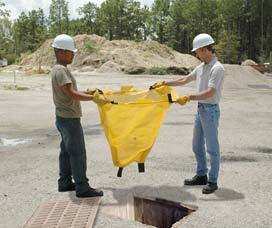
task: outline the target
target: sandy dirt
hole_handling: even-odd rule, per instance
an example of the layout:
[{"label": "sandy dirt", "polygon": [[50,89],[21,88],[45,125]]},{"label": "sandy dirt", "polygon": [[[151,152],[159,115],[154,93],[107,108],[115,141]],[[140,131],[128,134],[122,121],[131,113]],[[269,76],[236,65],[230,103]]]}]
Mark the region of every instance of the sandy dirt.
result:
[{"label": "sandy dirt", "polygon": [[[146,227],[146,225],[133,221],[121,219],[107,214],[104,209],[119,202],[129,194],[140,194],[147,197],[158,197],[199,207],[197,211],[183,219],[180,227],[249,228],[262,228],[272,227],[271,209],[272,205],[272,171],[271,167],[272,157],[272,98],[271,78],[255,75],[249,78],[250,73],[246,73],[240,69],[235,70],[230,66],[226,66],[227,70],[221,108],[220,133],[221,150],[222,154],[220,176],[218,183],[220,188],[215,194],[203,195],[199,187],[183,187],[183,180],[194,175],[195,161],[191,148],[192,133],[196,103],[192,101],[183,107],[173,104],[167,113],[163,123],[158,137],[146,161],[146,173],[138,173],[136,164],[132,164],[124,169],[122,178],[116,178],[117,169],[112,163],[110,150],[100,123],[99,115],[96,105],[91,102],[82,102],[83,114],[82,123],[84,128],[88,159],[88,175],[91,185],[102,189],[105,195],[97,215],[95,227]],[[52,100],[50,75],[16,75],[17,89],[14,89],[14,74],[0,73],[0,100],[1,104],[0,115],[0,157],[0,228],[18,228],[22,227],[41,203],[67,199],[75,199],[74,193],[57,193],[59,137],[54,125],[54,108]],[[146,89],[155,82],[171,78],[176,76],[162,76],[107,74],[85,73],[77,76],[78,86],[82,91],[88,88],[106,88],[117,89],[122,85],[130,84],[139,89]],[[187,86],[177,88],[178,93],[182,95],[195,90],[194,83]],[[17,90],[26,86],[29,90]],[[21,143],[13,146],[16,142]],[[237,70],[242,73],[237,74]]]},{"label": "sandy dirt", "polygon": [[[147,69],[160,67],[165,68],[171,67],[184,68],[191,70],[200,63],[198,59],[191,55],[178,52],[166,46],[155,41],[144,41],[138,42],[126,40],[116,40],[110,41],[102,37],[95,35],[88,35],[84,34],[82,35],[78,35],[74,37],[78,51],[75,55],[73,62],[70,67],[81,72],[97,71],[99,73],[110,73],[114,72],[125,73],[123,72],[129,73],[137,71],[140,69]],[[44,70],[50,70],[55,63],[55,58],[53,50],[51,46],[53,40],[49,39],[44,42],[40,48],[30,55],[23,58],[19,66],[8,66],[7,69],[17,69],[29,71],[37,70],[41,67]]]}]

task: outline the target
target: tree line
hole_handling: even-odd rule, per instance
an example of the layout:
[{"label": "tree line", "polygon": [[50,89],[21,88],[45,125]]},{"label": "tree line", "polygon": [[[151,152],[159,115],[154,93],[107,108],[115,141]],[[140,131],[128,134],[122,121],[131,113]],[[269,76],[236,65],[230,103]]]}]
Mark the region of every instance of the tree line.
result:
[{"label": "tree line", "polygon": [[10,21],[10,12],[5,9],[5,4],[0,1],[0,58],[6,58],[11,62],[19,61],[21,55],[34,52],[46,39],[53,38],[58,34],[66,33],[72,36],[79,34],[96,34],[111,40],[122,39],[138,41],[152,39],[183,53],[190,53],[192,40],[195,35],[203,32],[211,34],[216,41],[215,49],[220,59],[225,63],[239,63],[247,58],[259,62],[272,61],[272,0],[155,0],[151,7],[143,6],[137,0],[106,0],[99,6],[91,2],[86,3],[77,9],[79,18],[70,18],[69,0],[51,0],[48,17],[41,8],[27,12],[22,12],[15,21]]}]

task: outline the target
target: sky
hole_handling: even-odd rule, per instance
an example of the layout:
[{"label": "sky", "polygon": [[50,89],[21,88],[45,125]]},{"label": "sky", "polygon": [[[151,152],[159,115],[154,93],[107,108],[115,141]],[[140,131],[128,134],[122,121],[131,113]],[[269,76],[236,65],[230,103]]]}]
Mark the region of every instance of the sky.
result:
[{"label": "sky", "polygon": [[[10,17],[12,20],[17,19],[21,12],[27,12],[36,9],[40,8],[44,10],[44,12],[48,17],[49,7],[50,3],[51,5],[51,0],[0,0],[5,4],[5,8],[3,9],[7,9],[10,10]],[[80,7],[89,2],[95,3],[95,4],[99,6],[105,0],[67,0],[69,3],[69,8],[70,18],[77,18],[78,16],[76,9]],[[140,1],[142,5],[146,5],[150,7],[154,1],[155,0],[137,0]]]}]

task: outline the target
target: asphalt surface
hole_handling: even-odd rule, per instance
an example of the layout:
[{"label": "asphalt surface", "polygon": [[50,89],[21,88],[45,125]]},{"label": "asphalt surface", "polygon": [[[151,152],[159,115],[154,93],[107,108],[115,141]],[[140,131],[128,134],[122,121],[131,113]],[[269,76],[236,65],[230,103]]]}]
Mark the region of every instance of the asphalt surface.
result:
[{"label": "asphalt surface", "polygon": [[[88,176],[93,187],[97,187],[103,190],[105,195],[102,199],[94,227],[146,227],[146,225],[133,221],[116,217],[108,214],[108,209],[120,205],[129,194],[140,195],[146,197],[161,198],[190,205],[198,210],[184,218],[177,227],[244,228],[265,228],[272,227],[271,213],[272,209],[272,171],[271,167],[272,157],[272,146],[271,142],[272,134],[272,85],[238,88],[227,86],[229,82],[226,78],[221,107],[220,133],[221,159],[220,176],[218,182],[219,190],[210,195],[202,195],[200,187],[187,187],[183,185],[183,180],[194,175],[196,162],[191,148],[191,143],[196,102],[190,102],[184,106],[173,104],[167,112],[158,136],[145,164],[145,173],[138,173],[137,164],[132,164],[124,169],[122,178],[117,178],[117,167],[113,166],[110,150],[100,123],[99,115],[96,105],[91,102],[82,102],[83,113],[82,124],[84,129],[88,160]],[[75,199],[75,193],[57,193],[59,137],[54,125],[54,107],[52,101],[50,78],[48,75],[16,75],[17,90],[13,88],[15,78],[13,74],[0,73],[0,135],[1,139],[0,144],[0,228],[16,228],[22,227],[41,203]],[[77,76],[79,90],[84,90],[88,88],[109,88],[116,90],[122,85],[133,85],[138,89],[146,89],[155,82],[170,78],[174,76],[118,75],[99,75],[87,74]],[[180,95],[195,91],[193,83],[185,87],[175,88]],[[16,140],[24,143],[11,146]],[[18,90],[25,86],[29,90]]]}]

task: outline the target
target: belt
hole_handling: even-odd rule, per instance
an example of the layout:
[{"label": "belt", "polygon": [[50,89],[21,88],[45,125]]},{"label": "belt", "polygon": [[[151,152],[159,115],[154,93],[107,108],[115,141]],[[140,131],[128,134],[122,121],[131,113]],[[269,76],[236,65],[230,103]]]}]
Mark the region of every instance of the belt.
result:
[{"label": "belt", "polygon": [[202,107],[200,106],[205,107],[206,106],[207,107],[211,107],[218,106],[218,104],[215,104],[203,103],[198,102],[198,107]]}]

